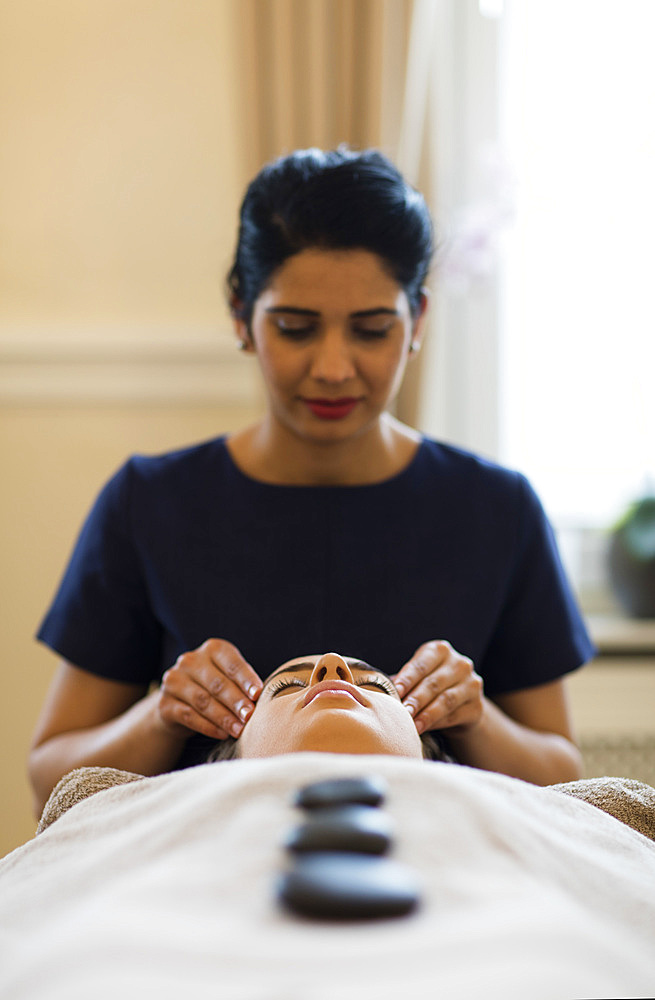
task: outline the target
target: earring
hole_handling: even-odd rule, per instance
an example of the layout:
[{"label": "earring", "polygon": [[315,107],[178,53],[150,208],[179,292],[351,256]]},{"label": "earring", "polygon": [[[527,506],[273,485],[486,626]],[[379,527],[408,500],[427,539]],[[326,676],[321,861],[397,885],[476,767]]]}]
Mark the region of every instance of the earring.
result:
[{"label": "earring", "polygon": [[418,353],[420,349],[420,343],[419,343],[412,341],[409,346],[409,353],[411,354]]},{"label": "earring", "polygon": [[237,347],[239,351],[246,351],[248,348],[248,341],[243,339],[238,341]]}]

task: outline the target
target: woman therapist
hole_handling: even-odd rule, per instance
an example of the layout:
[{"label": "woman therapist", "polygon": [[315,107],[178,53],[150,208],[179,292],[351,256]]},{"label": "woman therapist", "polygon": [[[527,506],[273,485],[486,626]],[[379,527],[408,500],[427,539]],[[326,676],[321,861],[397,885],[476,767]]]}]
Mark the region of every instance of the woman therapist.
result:
[{"label": "woman therapist", "polygon": [[427,298],[424,286],[432,254],[432,226],[424,200],[382,155],[339,151],[298,151],[264,168],[248,187],[241,209],[238,243],[229,283],[238,346],[260,366],[267,394],[266,412],[258,423],[232,435],[157,457],[133,456],[104,487],[84,526],[63,579],[38,636],[62,658],[30,749],[30,771],[38,809],[60,776],[81,765],[106,765],[150,775],[205,760],[209,741],[239,734],[262,690],[262,679],[299,649],[345,649],[392,676],[419,732],[438,729],[459,761],[544,784],[579,778],[581,765],[570,727],[563,678],[593,653],[539,502],[524,477],[458,449],[429,440],[388,413],[423,335]]}]

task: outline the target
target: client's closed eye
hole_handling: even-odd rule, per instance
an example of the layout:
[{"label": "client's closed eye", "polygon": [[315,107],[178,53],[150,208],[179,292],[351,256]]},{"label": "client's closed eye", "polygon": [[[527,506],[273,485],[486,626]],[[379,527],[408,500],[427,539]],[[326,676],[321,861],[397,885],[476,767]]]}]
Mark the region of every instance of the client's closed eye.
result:
[{"label": "client's closed eye", "polygon": [[389,695],[394,695],[397,693],[395,688],[391,681],[380,677],[374,677],[372,678],[367,678],[356,681],[356,685],[363,687],[372,686],[377,688]]},{"label": "client's closed eye", "polygon": [[[361,687],[373,687],[391,696],[397,696],[397,692],[391,680],[385,676],[376,674],[375,676],[360,677],[354,680],[355,685]],[[270,683],[269,690],[271,698],[286,690],[296,687],[304,688],[308,687],[308,682],[297,676],[291,676],[274,680]]]},{"label": "client's closed eye", "polygon": [[307,682],[297,677],[291,677],[278,680],[271,683],[269,689],[271,698],[285,689],[297,686],[303,688],[307,687]]}]

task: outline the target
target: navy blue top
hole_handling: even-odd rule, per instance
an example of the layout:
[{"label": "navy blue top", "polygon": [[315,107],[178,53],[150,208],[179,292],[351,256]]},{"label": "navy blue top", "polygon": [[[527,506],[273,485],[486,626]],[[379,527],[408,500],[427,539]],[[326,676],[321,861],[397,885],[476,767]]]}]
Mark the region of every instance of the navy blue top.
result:
[{"label": "navy blue top", "polygon": [[[395,673],[424,641],[444,638],[474,662],[489,696],[546,683],[578,667],[594,653],[562,568],[551,531],[539,502],[525,478],[455,448],[424,439],[407,469],[385,482],[367,486],[274,486],[248,478],[233,462],[223,437],[194,447],[156,457],[135,456],[123,466],[102,491],[83,528],[56,596],[37,637],[70,662],[101,677],[146,684],[159,679],[181,654],[214,636],[234,643],[262,678],[291,657],[335,650]],[[206,758],[207,741],[197,737],[186,749],[181,765]]]},{"label": "navy blue top", "polygon": [[233,642],[262,678],[290,657],[333,650],[365,660],[390,673],[396,672],[425,640],[444,639],[473,660],[490,696],[546,683],[578,667],[594,653],[561,565],[551,531],[538,499],[524,477],[460,450],[424,438],[408,468],[381,484],[328,487],[270,485],[248,478],[233,462],[223,437],[211,441],[161,456],[131,458],[103,489],[83,528],[58,591],[37,636],[74,665],[103,677],[146,684],[159,678],[181,653],[195,648],[211,636]]}]

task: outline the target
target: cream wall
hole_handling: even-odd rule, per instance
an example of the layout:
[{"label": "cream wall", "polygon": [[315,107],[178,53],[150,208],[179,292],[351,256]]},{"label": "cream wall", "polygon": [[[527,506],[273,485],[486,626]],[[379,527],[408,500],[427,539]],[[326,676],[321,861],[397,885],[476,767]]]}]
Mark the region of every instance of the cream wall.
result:
[{"label": "cream wall", "polygon": [[62,571],[82,519],[100,486],[129,453],[160,451],[241,426],[260,412],[262,392],[251,361],[236,353],[222,287],[233,249],[238,207],[246,182],[263,161],[297,146],[380,145],[393,155],[404,77],[406,43],[412,0],[17,0],[0,0],[0,459],[3,477],[0,495],[0,653],[5,696],[0,703],[1,855],[33,833],[23,759],[55,660],[31,639]]},{"label": "cream wall", "polygon": [[232,248],[236,206],[247,172],[239,99],[239,49],[234,43],[238,5],[231,0],[23,0],[2,0],[0,43],[1,126],[3,134],[0,262],[2,339],[25,341],[27,334],[68,343],[104,342],[107,337],[159,344],[163,325],[173,338],[215,326],[218,316],[225,318],[220,280]]},{"label": "cream wall", "polygon": [[33,640],[33,635],[52,596],[81,523],[98,489],[130,452],[156,452],[234,429],[253,417],[249,407],[176,406],[106,405],[94,406],[9,406],[0,411],[0,459],[3,471],[3,486],[0,496],[0,548],[3,568],[0,574],[0,641],[3,693],[0,703],[0,786],[2,793],[0,836],[0,856],[33,835],[35,826],[24,766],[30,737],[56,662],[54,655]]},{"label": "cream wall", "polygon": [[35,830],[24,764],[31,733],[56,661],[31,638],[55,588],[83,518],[101,485],[130,452],[159,452],[244,425],[258,412],[260,394],[251,363],[234,349],[222,282],[233,250],[238,204],[252,167],[252,149],[243,119],[240,53],[244,38],[237,0],[0,0],[0,467],[3,473],[0,494],[0,656],[3,696],[0,700],[0,856],[31,836]]}]

